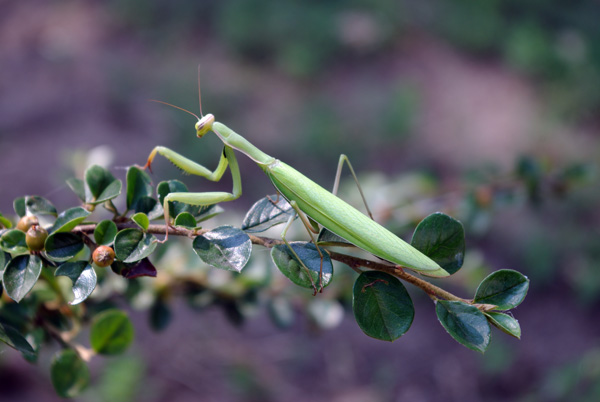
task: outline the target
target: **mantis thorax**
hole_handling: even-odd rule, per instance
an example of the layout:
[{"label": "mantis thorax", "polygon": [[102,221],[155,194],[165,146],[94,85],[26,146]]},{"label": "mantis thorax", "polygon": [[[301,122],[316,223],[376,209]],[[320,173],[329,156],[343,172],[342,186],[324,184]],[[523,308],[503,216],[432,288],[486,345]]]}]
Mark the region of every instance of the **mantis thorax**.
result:
[{"label": "mantis thorax", "polygon": [[208,114],[204,116],[196,123],[195,127],[197,132],[197,136],[200,138],[202,137],[208,132],[212,129],[213,122],[215,121],[214,115],[210,114]]}]

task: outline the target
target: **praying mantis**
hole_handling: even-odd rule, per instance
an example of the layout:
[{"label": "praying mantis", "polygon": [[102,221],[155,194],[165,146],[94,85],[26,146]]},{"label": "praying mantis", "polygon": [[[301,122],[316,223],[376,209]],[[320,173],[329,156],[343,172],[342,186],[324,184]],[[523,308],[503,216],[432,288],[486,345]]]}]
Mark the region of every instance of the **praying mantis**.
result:
[{"label": "praying mantis", "polygon": [[[225,144],[217,168],[212,171],[168,148],[157,145],[151,152],[143,168],[151,170],[151,165],[156,155],[161,155],[186,173],[203,177],[214,182],[219,181],[229,165],[233,181],[233,192],[173,192],[164,197],[164,216],[167,229],[170,221],[168,203],[174,201],[200,206],[205,206],[235,200],[242,195],[242,185],[240,171],[234,150],[244,154],[257,164],[269,178],[279,194],[286,199],[299,217],[310,235],[312,242],[317,245],[313,234],[320,233],[318,224],[355,246],[368,252],[377,257],[403,268],[408,268],[423,275],[433,277],[444,277],[450,275],[434,261],[424,254],[385,228],[341,199],[336,195],[343,164],[347,163],[356,180],[356,176],[346,155],[340,155],[334,188],[331,193],[292,167],[260,150],[243,137],[225,125],[216,121],[212,114],[202,115],[200,99],[200,117],[190,111],[161,101],[157,101],[187,112],[199,119],[195,125],[196,134],[199,139],[211,131]],[[304,268],[308,270],[296,254],[286,238],[286,232],[296,218],[292,215],[285,225],[281,235],[282,240]],[[321,271],[319,275],[319,287],[322,292],[322,268],[323,256],[320,247],[316,247],[321,259]],[[317,290],[313,283],[315,294]]]}]

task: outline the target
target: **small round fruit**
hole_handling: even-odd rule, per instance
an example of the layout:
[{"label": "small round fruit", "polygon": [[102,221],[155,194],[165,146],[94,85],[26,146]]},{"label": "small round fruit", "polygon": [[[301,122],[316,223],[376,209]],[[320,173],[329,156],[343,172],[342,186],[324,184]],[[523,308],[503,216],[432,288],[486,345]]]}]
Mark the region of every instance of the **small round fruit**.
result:
[{"label": "small round fruit", "polygon": [[45,246],[45,241],[48,236],[48,232],[42,227],[36,224],[34,224],[27,230],[26,235],[26,243],[29,249],[34,252],[43,250]]},{"label": "small round fruit", "polygon": [[115,257],[115,252],[111,247],[105,246],[98,246],[94,251],[92,257],[93,261],[97,266],[102,267],[107,267],[111,265],[114,261]]},{"label": "small round fruit", "polygon": [[26,215],[21,218],[17,224],[16,228],[24,232],[27,232],[32,225],[38,225],[39,223],[38,219],[36,216],[32,215]]}]

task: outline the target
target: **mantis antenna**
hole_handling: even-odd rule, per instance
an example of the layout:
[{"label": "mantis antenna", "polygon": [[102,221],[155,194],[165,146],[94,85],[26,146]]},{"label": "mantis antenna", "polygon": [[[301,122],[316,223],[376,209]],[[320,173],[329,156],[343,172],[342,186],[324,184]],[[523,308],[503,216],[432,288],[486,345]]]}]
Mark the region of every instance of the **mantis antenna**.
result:
[{"label": "mantis antenna", "polygon": [[164,104],[172,107],[183,111],[192,115],[198,119],[200,121],[201,119],[195,114],[185,109],[169,103],[157,100],[151,99],[148,101]]},{"label": "mantis antenna", "polygon": [[203,117],[202,106],[201,94],[200,81],[201,81],[200,76],[200,65],[198,65],[198,88],[199,106],[200,116]]}]

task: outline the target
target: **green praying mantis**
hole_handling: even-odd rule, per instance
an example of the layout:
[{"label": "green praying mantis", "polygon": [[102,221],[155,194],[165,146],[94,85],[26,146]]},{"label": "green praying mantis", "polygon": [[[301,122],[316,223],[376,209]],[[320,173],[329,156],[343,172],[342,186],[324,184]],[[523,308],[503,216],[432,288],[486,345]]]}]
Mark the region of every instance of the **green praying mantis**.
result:
[{"label": "green praying mantis", "polygon": [[[166,102],[156,101],[177,108],[195,116],[198,120],[195,126],[197,138],[201,138],[211,130],[225,144],[217,168],[212,171],[168,148],[157,145],[150,154],[143,168],[151,170],[151,165],[156,155],[161,155],[186,173],[203,177],[214,182],[219,181],[229,165],[233,181],[232,193],[222,192],[173,192],[164,197],[164,216],[167,229],[170,221],[168,203],[174,201],[200,206],[205,206],[235,200],[241,196],[242,190],[240,170],[234,151],[241,152],[255,162],[267,175],[276,189],[289,203],[303,223],[316,246],[314,235],[320,232],[318,224],[357,247],[403,268],[408,268],[423,275],[433,277],[444,277],[450,274],[424,254],[367,216],[336,196],[339,181],[344,162],[346,162],[356,181],[356,176],[345,154],[340,156],[334,187],[331,193],[292,167],[260,150],[243,137],[225,125],[216,121],[212,114],[203,115],[200,102],[200,117],[189,111]],[[281,234],[282,240],[304,268],[308,269],[296,254],[286,238],[287,231],[295,219],[295,215],[289,218]],[[319,290],[322,291],[322,270],[323,256],[320,247],[316,247],[321,257],[321,269],[319,275]],[[167,240],[169,230],[165,230],[167,234],[163,242]],[[316,295],[317,289],[313,282],[313,288]]]}]

